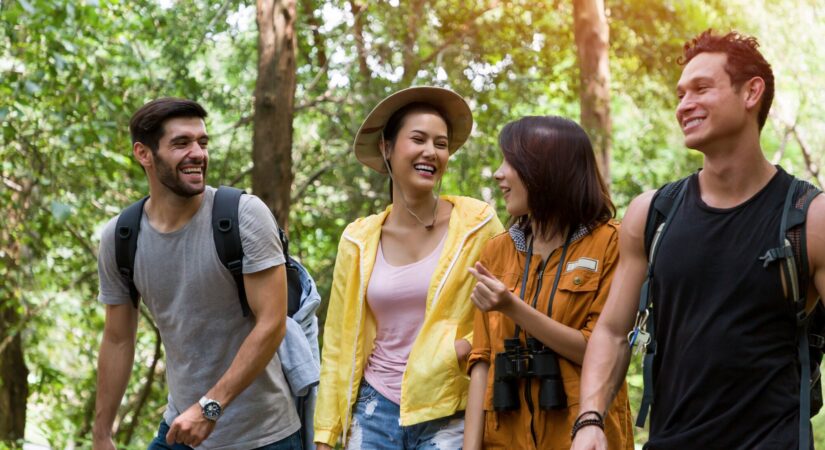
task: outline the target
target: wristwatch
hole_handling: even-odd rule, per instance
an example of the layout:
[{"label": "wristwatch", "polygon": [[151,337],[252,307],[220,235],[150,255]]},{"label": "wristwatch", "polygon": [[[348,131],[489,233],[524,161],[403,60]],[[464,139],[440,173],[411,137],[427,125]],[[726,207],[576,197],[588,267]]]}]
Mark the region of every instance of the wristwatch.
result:
[{"label": "wristwatch", "polygon": [[199,403],[202,409],[202,414],[205,419],[212,421],[217,421],[222,414],[222,407],[220,403],[214,399],[210,399],[205,396],[200,398]]}]

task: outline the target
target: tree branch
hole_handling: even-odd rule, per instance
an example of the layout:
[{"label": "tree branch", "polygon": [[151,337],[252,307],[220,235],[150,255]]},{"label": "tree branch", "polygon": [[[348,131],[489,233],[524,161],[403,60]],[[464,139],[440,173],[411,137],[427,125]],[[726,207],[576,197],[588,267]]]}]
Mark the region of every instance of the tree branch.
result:
[{"label": "tree branch", "polygon": [[327,90],[324,94],[302,103],[296,105],[294,110],[299,111],[308,108],[316,106],[321,103],[329,102],[336,103],[342,103],[346,101],[348,97],[339,97],[333,96],[332,90]]},{"label": "tree branch", "polygon": [[146,381],[138,397],[136,405],[132,413],[132,417],[128,426],[124,432],[125,436],[123,440],[124,444],[128,446],[132,439],[137,426],[140,422],[140,414],[146,403],[152,389],[156,375],[156,369],[162,354],[162,349],[161,336],[158,329],[147,312],[145,306],[142,306],[140,310],[142,315],[153,329],[155,336],[155,346],[153,359],[151,364],[146,373]]},{"label": "tree branch", "polygon": [[228,0],[222,4],[220,8],[212,18],[207,25],[198,42],[188,54],[184,57],[183,61],[190,61],[192,58],[192,56],[199,53],[201,47],[205,41],[207,35],[212,29],[215,24],[220,18],[224,16],[231,2]]},{"label": "tree branch", "polygon": [[475,21],[488,12],[499,6],[499,0],[494,0],[485,8],[480,10],[475,13],[463,23],[457,27],[458,31],[454,32],[450,37],[443,41],[441,45],[426,57],[420,61],[419,66],[424,66],[430,63],[434,60],[446,49],[454,43],[460,38],[464,37],[470,30]]},{"label": "tree branch", "polygon": [[357,57],[359,65],[359,70],[364,82],[368,82],[372,77],[367,62],[367,55],[363,31],[364,27],[363,13],[366,9],[366,6],[354,0],[350,0],[351,9],[354,14],[354,22],[352,30],[355,38]]},{"label": "tree branch", "polygon": [[245,177],[252,173],[252,167],[249,167],[249,168],[245,170],[240,174],[238,175],[232,180],[231,181],[229,185],[233,186],[237,184]]},{"label": "tree branch", "polygon": [[784,126],[786,135],[793,135],[794,139],[800,147],[807,170],[814,178],[820,186],[825,186],[825,177],[823,177],[820,171],[818,162],[814,160],[813,154],[806,140],[800,132],[797,124],[800,116],[798,114],[794,124],[790,124],[784,120],[777,114],[771,115]]},{"label": "tree branch", "polygon": [[291,200],[291,203],[296,203],[298,199],[302,198],[306,191],[314,182],[335,165],[335,162],[329,162],[315,171],[301,186],[299,189],[297,189]]}]

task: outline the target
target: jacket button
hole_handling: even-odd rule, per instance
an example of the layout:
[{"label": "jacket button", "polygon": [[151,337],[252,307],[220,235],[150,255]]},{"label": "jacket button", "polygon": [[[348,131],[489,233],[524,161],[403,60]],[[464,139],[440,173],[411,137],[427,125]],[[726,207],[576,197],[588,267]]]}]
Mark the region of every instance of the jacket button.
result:
[{"label": "jacket button", "polygon": [[576,286],[581,285],[583,281],[582,281],[581,277],[577,276],[575,278],[574,276],[573,282]]}]

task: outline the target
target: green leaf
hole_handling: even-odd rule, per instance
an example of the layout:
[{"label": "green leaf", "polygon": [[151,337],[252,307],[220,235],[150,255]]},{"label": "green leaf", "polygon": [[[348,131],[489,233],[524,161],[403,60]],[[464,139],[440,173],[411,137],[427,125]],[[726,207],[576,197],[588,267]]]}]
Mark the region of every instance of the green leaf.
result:
[{"label": "green leaf", "polygon": [[64,203],[56,201],[51,201],[51,212],[53,217],[59,222],[64,222],[72,213],[72,207]]},{"label": "green leaf", "polygon": [[26,91],[30,94],[35,95],[40,93],[42,89],[39,84],[35,82],[30,80],[26,80],[24,84],[24,87]]},{"label": "green leaf", "polygon": [[36,10],[32,4],[25,0],[18,0],[18,1],[21,6],[25,10],[30,14],[35,14]]}]

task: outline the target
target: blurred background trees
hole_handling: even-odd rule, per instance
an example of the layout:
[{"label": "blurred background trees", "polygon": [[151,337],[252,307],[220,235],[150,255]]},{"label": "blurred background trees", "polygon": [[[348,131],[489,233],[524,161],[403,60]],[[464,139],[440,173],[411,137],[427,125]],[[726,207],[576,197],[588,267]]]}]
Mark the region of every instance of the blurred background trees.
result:
[{"label": "blurred background trees", "polygon": [[[684,149],[675,119],[675,83],[682,68],[676,63],[685,40],[710,27],[756,34],[777,75],[777,98],[762,141],[769,158],[790,171],[823,186],[825,100],[825,51],[816,38],[825,35],[825,9],[814,0],[777,1],[761,0],[474,0],[213,0],[0,0],[0,319],[0,441],[11,448],[24,439],[58,448],[87,448],[94,407],[96,358],[104,311],[97,301],[96,255],[100,230],[104,222],[147,191],[144,175],[130,153],[128,118],[142,103],[160,96],[181,96],[201,101],[210,113],[210,185],[233,184],[260,195],[289,230],[293,252],[311,269],[326,300],[338,238],[347,222],[385,207],[388,198],[386,179],[363,168],[350,154],[350,144],[361,120],[376,102],[397,88],[432,83],[462,92],[473,108],[476,126],[469,142],[451,161],[443,191],[478,197],[497,204],[501,219],[507,219],[491,177],[500,160],[496,138],[502,125],[526,114],[557,114],[580,120],[589,130],[608,170],[614,199],[622,213],[632,196],[699,168],[701,156]],[[117,419],[117,440],[123,447],[143,448],[155,431],[165,401],[164,368],[159,335],[144,313],[132,380]],[[628,378],[635,396],[642,381],[635,366]],[[825,433],[821,416],[815,423],[819,441]]]}]

